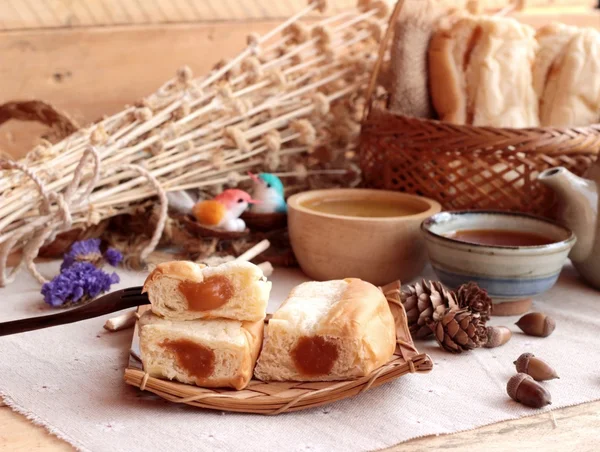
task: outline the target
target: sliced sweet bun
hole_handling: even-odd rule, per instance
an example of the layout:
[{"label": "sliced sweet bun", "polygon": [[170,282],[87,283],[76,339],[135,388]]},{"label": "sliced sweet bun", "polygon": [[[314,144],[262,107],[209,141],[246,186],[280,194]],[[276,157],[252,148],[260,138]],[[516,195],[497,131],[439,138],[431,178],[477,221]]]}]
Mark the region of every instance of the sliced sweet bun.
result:
[{"label": "sliced sweet bun", "polygon": [[563,55],[565,49],[569,42],[579,31],[578,27],[557,23],[553,23],[544,26],[537,30],[536,37],[539,46],[533,68],[533,85],[536,93],[540,99],[540,107],[544,103],[543,96],[549,74],[551,70],[557,63],[558,58]]},{"label": "sliced sweet bun", "polygon": [[440,22],[440,26],[431,38],[428,53],[428,60],[430,91],[433,105],[440,120],[456,124],[467,124],[467,100],[465,72],[468,65],[473,49],[479,38],[480,29],[475,18],[467,14],[454,20],[447,20]]},{"label": "sliced sweet bun", "polygon": [[272,283],[267,281],[259,267],[251,263],[234,261],[211,267],[186,261],[174,261],[160,264],[151,272],[144,283],[143,292],[147,292],[154,313],[172,320],[187,320],[219,318],[248,321],[256,321],[264,319]]},{"label": "sliced sweet bun", "polygon": [[567,127],[586,126],[600,122],[600,34],[597,30],[590,28],[579,29],[557,56],[548,71],[540,108],[540,118],[542,126]]},{"label": "sliced sweet bun", "polygon": [[268,323],[264,345],[255,370],[255,377],[265,381],[321,381],[344,380],[364,376],[388,362],[393,355],[396,343],[394,319],[386,299],[380,290],[369,283],[356,279],[346,279],[323,282],[308,282],[295,287]]},{"label": "sliced sweet bun", "polygon": [[245,388],[252,377],[254,365],[261,347],[264,324],[263,320],[252,322],[243,322],[232,320],[210,320],[178,321],[166,320],[148,311],[142,315],[139,322],[140,350],[144,370],[151,376],[206,387],[230,387],[239,390]]},{"label": "sliced sweet bun", "polygon": [[473,49],[465,75],[466,79],[468,105],[467,123],[477,126],[486,126],[516,128],[539,126],[538,109],[538,99],[533,88],[532,77],[532,67],[534,63],[537,46],[534,28],[509,17],[482,16],[476,19],[481,30]]}]

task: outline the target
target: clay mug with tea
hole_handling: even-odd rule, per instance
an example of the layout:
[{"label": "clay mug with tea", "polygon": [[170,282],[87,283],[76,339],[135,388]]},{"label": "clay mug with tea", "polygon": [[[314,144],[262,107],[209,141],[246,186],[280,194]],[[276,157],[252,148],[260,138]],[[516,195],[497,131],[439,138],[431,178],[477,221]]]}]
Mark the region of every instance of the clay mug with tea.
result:
[{"label": "clay mug with tea", "polygon": [[342,279],[348,277],[356,277],[377,285],[384,285],[397,279],[409,281],[421,273],[427,258],[424,240],[420,233],[420,224],[425,219],[441,210],[440,204],[431,199],[392,191],[344,188],[340,189],[316,190],[295,194],[288,199],[288,220],[290,240],[295,255],[304,273],[316,280]]}]

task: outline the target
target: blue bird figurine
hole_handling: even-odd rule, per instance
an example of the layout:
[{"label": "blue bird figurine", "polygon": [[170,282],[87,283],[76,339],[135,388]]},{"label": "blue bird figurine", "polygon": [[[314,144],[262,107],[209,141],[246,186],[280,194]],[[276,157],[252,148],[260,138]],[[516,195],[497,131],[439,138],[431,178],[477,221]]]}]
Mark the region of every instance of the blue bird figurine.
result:
[{"label": "blue bird figurine", "polygon": [[284,187],[279,177],[269,173],[261,173],[257,175],[248,173],[251,178],[254,182],[253,192],[253,198],[260,202],[252,206],[251,212],[258,213],[287,213],[287,205],[284,196]]}]

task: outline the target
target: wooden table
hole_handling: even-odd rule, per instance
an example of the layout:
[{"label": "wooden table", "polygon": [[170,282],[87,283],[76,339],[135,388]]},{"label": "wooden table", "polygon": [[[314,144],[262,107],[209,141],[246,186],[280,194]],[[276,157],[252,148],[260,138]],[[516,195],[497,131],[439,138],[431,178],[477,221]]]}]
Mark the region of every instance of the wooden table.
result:
[{"label": "wooden table", "polygon": [[[173,9],[170,1],[156,0],[150,10],[132,10],[133,2],[126,0],[105,0],[97,11],[91,2],[84,8],[80,5],[71,12],[57,2],[51,9],[43,0],[30,0],[27,4],[30,9],[14,2],[0,4],[0,53],[3,61],[1,103],[12,100],[35,98],[50,102],[83,124],[118,111],[126,104],[131,103],[153,91],[179,67],[188,63],[196,73],[206,72],[221,56],[232,55],[242,47],[249,32],[264,32],[280,21],[275,18],[288,14],[285,8],[302,4],[305,0],[294,0],[265,13],[262,1],[240,0],[238,4],[246,6],[247,12],[234,11],[236,17],[263,18],[242,24],[238,22],[195,22],[188,19],[213,14],[212,19],[221,19],[228,14],[217,0],[186,0],[190,16]],[[522,450],[529,447],[544,450],[597,450],[600,421],[600,401],[512,421],[508,421],[453,435],[415,439],[388,450],[414,451],[439,448],[449,449]],[[73,448],[2,404],[0,408],[0,451],[29,451],[34,450],[65,451]],[[572,7],[574,3],[595,3],[590,0],[557,1],[569,7],[543,11],[539,9],[520,15],[521,20],[537,25],[557,20],[573,24],[600,27],[600,15]],[[0,128],[0,149],[18,158],[31,148],[45,128],[17,123]],[[551,0],[537,0],[532,3],[540,5]]]}]

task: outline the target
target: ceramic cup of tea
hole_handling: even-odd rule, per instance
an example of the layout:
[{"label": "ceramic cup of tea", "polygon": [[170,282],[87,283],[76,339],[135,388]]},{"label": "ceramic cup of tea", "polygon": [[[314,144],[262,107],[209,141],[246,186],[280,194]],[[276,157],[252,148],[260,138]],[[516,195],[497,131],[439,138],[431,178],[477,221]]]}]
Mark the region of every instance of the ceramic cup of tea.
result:
[{"label": "ceramic cup of tea", "polygon": [[498,315],[512,315],[524,313],[531,308],[532,298],[548,290],[555,284],[570,251],[576,242],[576,236],[568,229],[543,218],[525,214],[495,211],[457,211],[439,213],[425,220],[421,225],[432,267],[439,278],[447,287],[455,289],[462,284],[472,281],[487,290],[493,301],[493,314]]},{"label": "ceramic cup of tea", "polygon": [[420,232],[420,225],[424,219],[441,210],[440,204],[428,198],[391,191],[363,189],[329,189],[308,191],[291,196],[288,200],[288,227],[291,244],[295,255],[304,273],[315,280],[326,280],[356,277],[377,285],[383,285],[398,279],[409,280],[420,274],[426,262],[425,242]]}]

